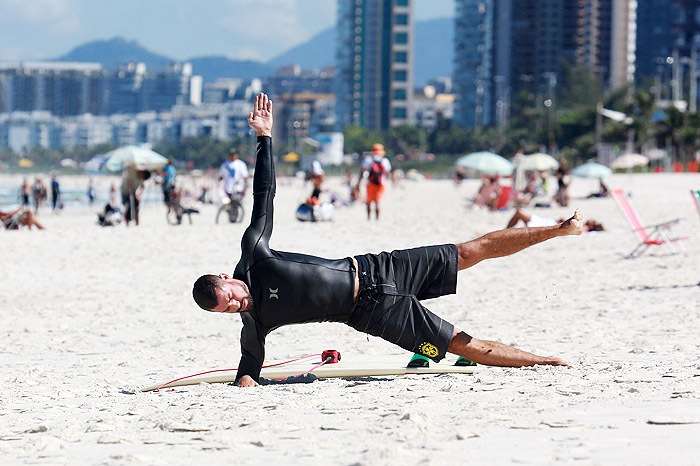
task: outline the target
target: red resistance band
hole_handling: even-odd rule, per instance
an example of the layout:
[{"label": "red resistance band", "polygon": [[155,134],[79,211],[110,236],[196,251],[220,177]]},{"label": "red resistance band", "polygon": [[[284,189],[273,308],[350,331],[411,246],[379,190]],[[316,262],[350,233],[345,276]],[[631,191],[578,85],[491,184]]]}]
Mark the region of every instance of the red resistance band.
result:
[{"label": "red resistance band", "polygon": [[[303,373],[276,380],[286,380],[292,377],[299,377],[308,374],[327,363],[337,363],[340,361],[341,357],[340,353],[335,350],[326,350],[319,354],[314,354],[278,363],[265,365],[261,368],[268,368],[283,365],[317,356],[321,356],[322,360],[320,363]],[[155,391],[159,391],[172,383],[198,376],[212,373],[230,371],[236,371],[239,369],[223,369],[207,371],[175,379],[167,382],[155,389]]]}]

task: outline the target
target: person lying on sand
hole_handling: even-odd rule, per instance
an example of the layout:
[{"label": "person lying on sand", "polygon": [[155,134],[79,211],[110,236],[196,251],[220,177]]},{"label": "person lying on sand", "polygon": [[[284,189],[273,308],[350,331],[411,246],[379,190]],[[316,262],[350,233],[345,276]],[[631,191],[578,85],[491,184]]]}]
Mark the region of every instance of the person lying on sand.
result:
[{"label": "person lying on sand", "polygon": [[7,229],[18,229],[20,225],[27,226],[30,230],[34,226],[41,230],[45,228],[38,222],[31,211],[22,206],[11,212],[4,212],[0,211],[0,221],[3,227]]},{"label": "person lying on sand", "polygon": [[[506,228],[512,228],[522,221],[526,227],[533,227],[554,226],[566,220],[564,219],[556,220],[550,217],[543,217],[533,214],[529,214],[520,209],[516,209],[516,211],[507,224]],[[596,231],[604,231],[605,229],[601,223],[592,219],[586,221],[583,225],[583,231],[587,232]]]},{"label": "person lying on sand", "polygon": [[578,209],[568,220],[549,227],[495,231],[472,241],[363,255],[334,260],[270,249],[269,242],[273,227],[273,203],[276,187],[271,135],[273,124],[272,103],[263,92],[255,99],[254,110],[248,116],[249,126],[257,132],[257,161],[253,184],[254,201],[251,222],[241,241],[242,255],[232,275],[202,275],[193,286],[193,298],[201,308],[213,312],[240,313],[243,323],[241,338],[241,356],[236,383],[241,387],[258,385],[267,334],[282,325],[324,321],[342,322],[362,332],[381,337],[411,352],[422,354],[438,362],[449,352],[482,364],[518,367],[540,364],[567,365],[560,357],[539,356],[497,342],[477,339],[437,316],[422,305],[420,300],[456,293],[457,273],[486,259],[507,256],[533,245],[555,237],[581,234],[583,215]]}]

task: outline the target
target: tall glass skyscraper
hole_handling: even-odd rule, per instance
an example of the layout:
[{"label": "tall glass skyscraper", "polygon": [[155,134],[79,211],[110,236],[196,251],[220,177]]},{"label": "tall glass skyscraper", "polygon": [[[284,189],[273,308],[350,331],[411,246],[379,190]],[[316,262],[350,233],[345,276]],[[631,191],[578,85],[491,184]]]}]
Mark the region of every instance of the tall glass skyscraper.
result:
[{"label": "tall glass skyscraper", "polygon": [[455,74],[454,79],[457,96],[455,115],[457,123],[464,127],[498,124],[502,125],[507,117],[510,98],[522,90],[534,94],[551,105],[555,104],[556,88],[560,85],[564,63],[585,66],[599,77],[602,85],[613,88],[628,83],[634,76],[637,0],[456,0],[455,57]]},{"label": "tall glass skyscraper", "polygon": [[336,123],[338,131],[349,125],[356,125],[380,131],[410,121],[410,110],[413,93],[413,46],[414,34],[412,8],[412,0],[338,0],[338,14],[336,58]]},{"label": "tall glass skyscraper", "polygon": [[455,64],[454,85],[457,96],[455,111],[455,119],[460,126],[468,128],[492,124],[492,106],[494,79],[494,68],[493,64],[494,54],[493,46],[494,34],[494,0],[461,0],[456,2],[455,53]]},{"label": "tall glass skyscraper", "polygon": [[675,35],[672,28],[676,12],[672,7],[673,0],[639,0],[637,13],[636,60],[636,78],[640,81],[646,78],[651,78],[668,66],[665,58],[672,56]]}]

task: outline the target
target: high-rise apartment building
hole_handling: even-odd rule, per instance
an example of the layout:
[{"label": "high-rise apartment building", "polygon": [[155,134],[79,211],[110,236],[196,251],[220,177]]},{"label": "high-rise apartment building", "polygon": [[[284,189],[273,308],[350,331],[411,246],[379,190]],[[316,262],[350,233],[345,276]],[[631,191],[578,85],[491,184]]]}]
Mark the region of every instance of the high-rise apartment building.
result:
[{"label": "high-rise apartment building", "polygon": [[494,32],[495,4],[494,0],[461,0],[456,3],[455,44],[455,61],[454,86],[457,97],[455,108],[455,119],[459,125],[467,128],[491,124],[493,120],[492,106],[493,102],[494,72]]},{"label": "high-rise apartment building", "polygon": [[371,129],[380,130],[410,122],[410,110],[413,92],[413,46],[414,36],[412,0],[338,0],[336,64],[336,97],[336,128],[341,130],[348,125],[357,125]]},{"label": "high-rise apartment building", "polygon": [[66,116],[86,114],[99,115],[169,110],[173,105],[195,103],[201,98],[201,77],[192,75],[191,64],[174,64],[162,71],[148,72],[144,64],[128,64],[115,71],[106,71],[97,63],[43,62],[0,63],[0,113],[46,111],[56,116]]},{"label": "high-rise apartment building", "polygon": [[676,12],[672,7],[673,0],[638,0],[637,13],[636,58],[636,77],[639,82],[646,78],[656,77],[662,74],[668,66],[666,59],[673,55],[674,42],[675,36],[673,29],[673,24]]},{"label": "high-rise apartment building", "polygon": [[635,73],[636,15],[637,0],[456,0],[455,52],[455,85],[457,100],[455,117],[459,124],[465,127],[503,123],[508,114],[509,100],[520,91],[527,91],[554,105],[554,99],[566,63],[585,66],[599,77],[601,84],[607,87],[617,87],[631,81]]},{"label": "high-rise apartment building", "polygon": [[23,62],[0,65],[0,114],[16,111],[47,111],[56,116],[65,116],[86,113],[98,114],[104,112],[105,104],[105,88],[104,77],[106,73],[99,63],[47,62]]}]

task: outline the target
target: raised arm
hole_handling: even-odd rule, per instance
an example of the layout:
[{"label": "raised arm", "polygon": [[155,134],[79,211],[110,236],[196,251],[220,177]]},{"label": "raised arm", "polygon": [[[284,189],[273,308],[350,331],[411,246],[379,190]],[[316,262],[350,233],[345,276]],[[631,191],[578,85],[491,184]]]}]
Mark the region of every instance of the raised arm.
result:
[{"label": "raised arm", "polygon": [[273,202],[276,189],[275,172],[272,150],[271,132],[273,124],[272,103],[265,94],[261,93],[255,100],[254,108],[248,117],[249,126],[256,131],[257,137],[256,166],[253,181],[253,194],[254,198],[251,222],[242,239],[242,256],[235,274],[245,274],[259,252],[267,252],[269,248],[268,243],[272,232],[273,222]]}]

